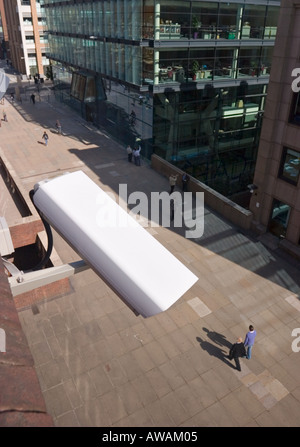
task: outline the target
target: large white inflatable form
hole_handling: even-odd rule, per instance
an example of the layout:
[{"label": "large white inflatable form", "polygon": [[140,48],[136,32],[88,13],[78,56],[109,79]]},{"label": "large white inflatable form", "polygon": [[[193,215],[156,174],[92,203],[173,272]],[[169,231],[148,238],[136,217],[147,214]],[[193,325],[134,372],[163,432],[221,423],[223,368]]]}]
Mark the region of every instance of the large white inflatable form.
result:
[{"label": "large white inflatable form", "polygon": [[33,202],[43,216],[49,223],[69,244],[96,273],[107,282],[134,311],[146,317],[154,315],[167,309],[177,301],[198,279],[195,275],[149,233],[115,201],[87,176],[81,170],[37,183],[34,187]]}]

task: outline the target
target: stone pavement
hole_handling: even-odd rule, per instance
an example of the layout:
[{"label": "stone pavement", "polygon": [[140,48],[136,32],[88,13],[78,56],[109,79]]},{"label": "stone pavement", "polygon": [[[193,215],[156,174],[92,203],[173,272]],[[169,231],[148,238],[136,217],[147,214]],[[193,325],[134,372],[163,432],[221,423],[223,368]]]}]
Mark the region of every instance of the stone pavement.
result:
[{"label": "stone pavement", "polygon": [[[19,317],[30,347],[48,411],[57,426],[139,427],[201,427],[300,426],[300,353],[292,351],[292,330],[300,327],[299,263],[278,252],[267,249],[256,237],[241,232],[206,207],[204,235],[196,241],[187,239],[179,231],[162,227],[148,228],[149,232],[199,277],[199,281],[173,306],[165,312],[147,319],[134,315],[104,282],[90,269],[71,278],[72,293],[38,304],[34,312],[30,309],[19,312]],[[2,122],[0,150],[9,161],[28,192],[37,181],[80,169],[104,189],[118,194],[119,184],[128,184],[128,192],[143,191],[150,197],[151,192],[169,190],[168,180],[157,173],[145,161],[140,168],[128,163],[125,149],[100,130],[92,128],[67,107],[46,96],[34,105],[26,97],[12,104],[6,99],[4,107],[8,116],[8,123]],[[238,336],[243,337],[252,323],[258,333],[251,360],[242,360],[242,372],[236,371],[233,363],[227,359],[229,348]],[[55,232],[54,247],[65,264],[80,258]],[[8,220],[15,211],[12,204],[0,211]],[[40,143],[44,128],[50,135],[48,148]],[[57,117],[62,125],[63,136],[55,134],[54,125]]]}]

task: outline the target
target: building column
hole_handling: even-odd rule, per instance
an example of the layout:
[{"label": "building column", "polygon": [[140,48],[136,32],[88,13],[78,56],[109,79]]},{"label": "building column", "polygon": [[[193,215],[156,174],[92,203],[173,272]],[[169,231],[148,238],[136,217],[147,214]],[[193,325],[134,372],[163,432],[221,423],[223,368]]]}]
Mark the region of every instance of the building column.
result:
[{"label": "building column", "polygon": [[141,76],[142,78],[141,71],[141,48],[137,46],[132,46],[131,50],[132,52],[132,82],[139,85],[141,82]]},{"label": "building column", "polygon": [[237,39],[241,39],[242,20],[244,9],[245,8],[241,5],[239,5],[237,11],[236,28],[237,31],[236,36]]},{"label": "building column", "polygon": [[158,50],[154,50],[154,85],[158,85],[159,83],[159,52]]},{"label": "building column", "polygon": [[[36,6],[36,0],[31,0],[30,4],[31,8],[31,13],[32,19],[33,29],[35,44],[36,59],[37,63],[38,74],[44,75],[44,70],[42,60],[42,54],[40,40],[39,27],[38,22],[38,18]],[[29,74],[28,72],[27,75]]]},{"label": "building column", "polygon": [[159,2],[155,2],[155,24],[154,22],[155,27],[154,38],[156,40],[160,40],[160,2],[158,1]]},{"label": "building column", "polygon": [[132,23],[132,39],[135,40],[140,40],[142,37],[142,28],[141,30],[142,24],[142,20],[141,1],[139,0],[130,0],[132,11],[131,9]]},{"label": "building column", "polygon": [[237,48],[236,47],[233,51],[232,69],[232,73],[234,78],[237,78],[237,69],[238,63],[237,63],[239,55],[239,49]]},{"label": "building column", "polygon": [[[244,6],[239,5],[238,8],[237,13],[236,24],[236,28],[237,32],[236,35],[236,39],[241,39],[242,35],[241,31],[242,29],[242,19],[244,10]],[[233,56],[232,73],[234,74],[234,78],[237,78],[237,62],[239,55],[239,48],[235,48],[233,52]]]},{"label": "building column", "polygon": [[131,63],[129,62],[128,61],[132,61],[131,48],[127,45],[125,45],[125,61],[127,61],[126,63],[125,64],[125,81],[130,82],[132,82],[132,78]]}]

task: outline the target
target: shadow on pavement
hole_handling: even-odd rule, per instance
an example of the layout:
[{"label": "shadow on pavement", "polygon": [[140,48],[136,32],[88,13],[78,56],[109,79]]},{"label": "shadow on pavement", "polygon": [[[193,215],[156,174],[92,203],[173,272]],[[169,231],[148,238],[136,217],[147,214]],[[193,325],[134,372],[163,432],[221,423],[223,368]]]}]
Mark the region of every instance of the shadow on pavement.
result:
[{"label": "shadow on pavement", "polygon": [[208,338],[214,342],[216,344],[220,346],[223,346],[229,349],[231,348],[232,344],[230,341],[228,341],[224,335],[213,331],[208,331],[210,330],[204,327],[203,326],[203,330],[207,333]]},{"label": "shadow on pavement", "polygon": [[196,337],[196,339],[199,343],[202,349],[208,353],[210,355],[217,358],[223,362],[228,366],[231,368],[236,369],[234,365],[227,359],[228,355],[228,352],[222,349],[207,341],[203,340],[200,337]]}]

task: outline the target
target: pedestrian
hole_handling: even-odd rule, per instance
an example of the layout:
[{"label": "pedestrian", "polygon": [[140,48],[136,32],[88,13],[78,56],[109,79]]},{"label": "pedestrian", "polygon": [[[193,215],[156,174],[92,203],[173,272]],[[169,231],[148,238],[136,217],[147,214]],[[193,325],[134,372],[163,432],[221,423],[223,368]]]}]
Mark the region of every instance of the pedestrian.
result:
[{"label": "pedestrian", "polygon": [[33,93],[30,98],[31,98],[32,103],[35,104],[35,96]]},{"label": "pedestrian", "polygon": [[254,342],[256,335],[256,331],[252,325],[250,325],[249,328],[249,330],[246,335],[244,343],[245,348],[247,348],[246,358],[249,359],[251,359],[252,348],[254,344]]},{"label": "pedestrian", "polygon": [[170,189],[170,193],[171,195],[174,190],[178,176],[178,175],[171,174],[169,178]]},{"label": "pedestrian", "polygon": [[3,119],[6,123],[8,121],[6,112],[4,109],[3,114]]},{"label": "pedestrian", "polygon": [[48,141],[49,137],[46,131],[45,130],[42,136],[42,140],[43,139],[46,146],[48,145]]},{"label": "pedestrian", "polygon": [[240,357],[244,357],[246,354],[246,350],[242,340],[242,337],[239,337],[236,342],[237,343],[234,343],[230,349],[229,355],[229,359],[231,360],[234,359],[236,366],[237,370],[241,372],[241,368],[239,359]]},{"label": "pedestrian", "polygon": [[170,202],[170,221],[173,221],[174,219],[174,212],[175,204],[174,199],[171,199]]},{"label": "pedestrian", "polygon": [[182,190],[183,192],[187,191],[187,186],[190,178],[188,174],[186,173],[185,172],[182,176]]},{"label": "pedestrian", "polygon": [[61,125],[58,119],[57,118],[55,126],[59,135],[61,135]]},{"label": "pedestrian", "polygon": [[130,116],[130,123],[131,125],[135,125],[136,121],[136,112],[135,114],[134,110],[132,110]]},{"label": "pedestrian", "polygon": [[133,151],[130,145],[128,145],[126,151],[127,149],[128,158],[128,162],[132,162]]},{"label": "pedestrian", "polygon": [[12,92],[10,96],[12,102],[14,102],[14,95]]},{"label": "pedestrian", "polygon": [[139,147],[135,149],[133,154],[135,163],[136,166],[140,166],[141,165],[140,158],[141,146],[139,146]]}]

